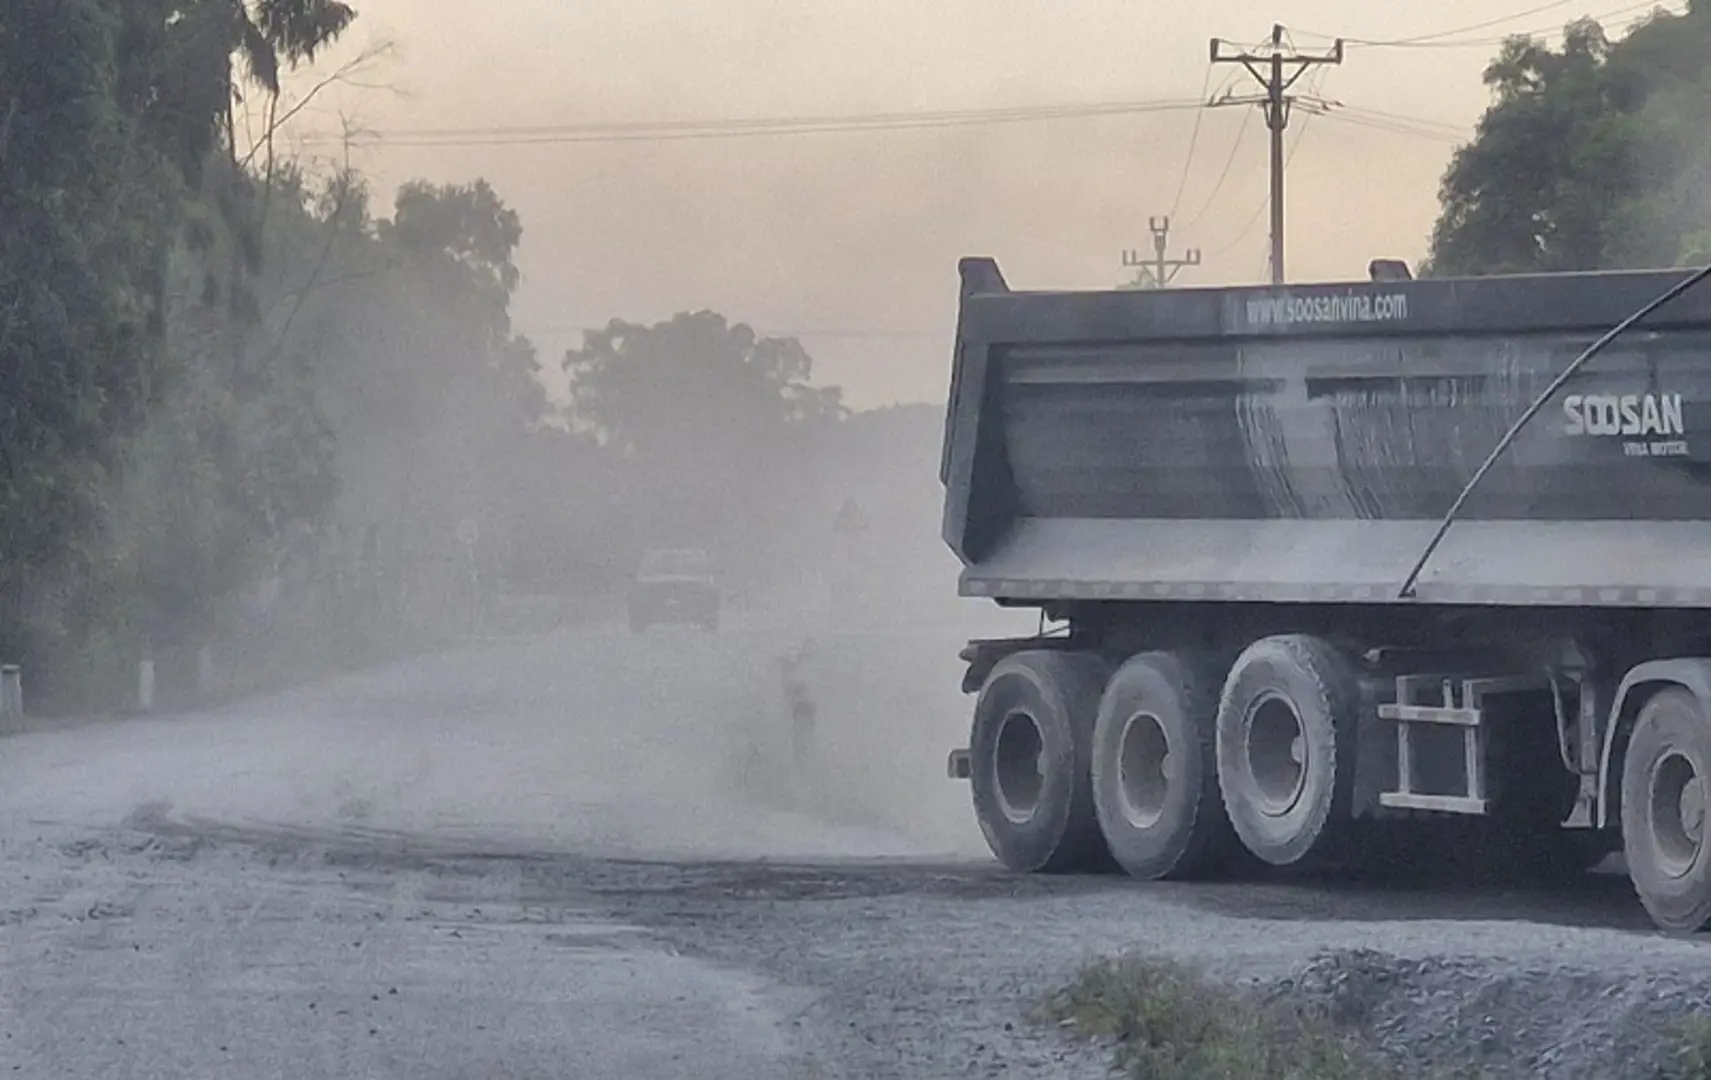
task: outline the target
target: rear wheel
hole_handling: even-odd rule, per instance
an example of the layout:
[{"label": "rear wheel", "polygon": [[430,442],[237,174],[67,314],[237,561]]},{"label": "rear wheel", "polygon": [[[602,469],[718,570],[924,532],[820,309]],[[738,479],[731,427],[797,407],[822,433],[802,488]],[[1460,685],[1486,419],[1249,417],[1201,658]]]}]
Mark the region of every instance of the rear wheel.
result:
[{"label": "rear wheel", "polygon": [[1114,860],[1129,874],[1142,880],[1199,878],[1222,869],[1239,847],[1222,802],[1217,779],[1215,728],[1220,672],[1210,661],[1168,653],[1145,653],[1127,660],[1107,682],[1094,725],[1092,762],[1093,796],[1100,826]]},{"label": "rear wheel", "polygon": [[1265,863],[1288,867],[1332,855],[1351,818],[1355,765],[1354,734],[1362,698],[1355,668],[1333,645],[1311,636],[1288,635],[1261,639],[1243,652],[1228,677],[1217,714],[1216,745],[1219,784],[1232,827],[1246,848]]},{"label": "rear wheel", "polygon": [[1623,846],[1629,874],[1639,898],[1656,925],[1670,932],[1694,933],[1711,924],[1711,859],[1708,855],[1705,830],[1707,774],[1711,772],[1711,737],[1703,707],[1686,689],[1672,688],[1659,692],[1644,704],[1635,722],[1623,765],[1621,807]]},{"label": "rear wheel", "polygon": [[1022,872],[1072,872],[1105,869],[1110,859],[1094,811],[1090,765],[1093,723],[1108,666],[1096,657],[1051,651],[1030,651],[1013,654],[996,664],[977,698],[970,748],[970,781],[977,819],[990,848],[1005,867]]}]

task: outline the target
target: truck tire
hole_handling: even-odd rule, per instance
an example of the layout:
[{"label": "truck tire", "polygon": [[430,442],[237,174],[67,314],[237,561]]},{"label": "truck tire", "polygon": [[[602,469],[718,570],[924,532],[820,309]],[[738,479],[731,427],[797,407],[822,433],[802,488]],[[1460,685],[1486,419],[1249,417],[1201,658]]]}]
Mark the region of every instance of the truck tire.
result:
[{"label": "truck tire", "polygon": [[1711,770],[1711,730],[1700,702],[1686,689],[1670,688],[1659,691],[1644,704],[1636,719],[1623,763],[1621,801],[1623,849],[1631,881],[1645,909],[1659,928],[1676,933],[1695,933],[1711,922],[1711,854],[1707,850],[1704,822],[1706,811],[1705,786]]},{"label": "truck tire", "polygon": [[1120,666],[1105,687],[1096,716],[1092,747],[1093,798],[1101,830],[1114,861],[1130,875],[1143,880],[1190,880],[1216,874],[1240,848],[1221,799],[1216,766],[1216,722],[1221,672],[1210,660],[1155,651],[1134,656]]},{"label": "truck tire", "polygon": [[1093,805],[1090,765],[1093,724],[1108,665],[1094,656],[1042,650],[1014,653],[994,666],[977,698],[970,742],[971,786],[976,817],[991,850],[1005,867],[1020,872],[1064,873],[1101,870],[1110,864]]},{"label": "truck tire", "polygon": [[1233,828],[1245,848],[1266,864],[1282,867],[1323,860],[1334,852],[1351,819],[1356,753],[1353,743],[1362,695],[1354,667],[1336,648],[1323,640],[1299,634],[1265,638],[1249,646],[1237,660],[1223,688],[1216,724],[1217,773],[1223,800]]}]

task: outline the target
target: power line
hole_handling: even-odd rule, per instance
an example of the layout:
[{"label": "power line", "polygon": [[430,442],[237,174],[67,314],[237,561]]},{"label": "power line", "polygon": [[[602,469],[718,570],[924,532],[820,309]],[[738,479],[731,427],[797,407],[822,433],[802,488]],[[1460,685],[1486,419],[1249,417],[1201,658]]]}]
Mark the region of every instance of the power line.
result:
[{"label": "power line", "polygon": [[[1592,20],[1601,24],[1609,20],[1644,11],[1648,16],[1652,10],[1660,10],[1673,15],[1681,15],[1685,11],[1677,11],[1661,0],[1644,0],[1644,2],[1629,4],[1623,7],[1590,16]],[[1542,36],[1560,33],[1564,27],[1558,25],[1527,32],[1527,36]],[[1635,22],[1643,21],[1643,16]]]},{"label": "power line", "polygon": [[982,109],[787,117],[480,128],[396,129],[371,132],[368,136],[395,146],[420,147],[558,144],[729,138],[961,127],[1198,110],[1207,106],[1205,101],[1190,99],[1162,99]]},{"label": "power line", "polygon": [[[1518,30],[1505,35],[1445,40],[1439,38],[1476,29],[1467,27],[1437,35],[1422,35],[1418,37],[1385,41],[1349,39],[1350,47],[1415,49],[1482,48],[1501,46],[1514,37],[1547,38],[1563,32],[1561,24],[1527,30]],[[1683,13],[1655,0],[1646,1],[1590,16],[1592,20],[1602,24],[1621,17],[1643,11],[1647,13],[1624,24],[1624,29],[1630,29],[1647,21],[1652,10],[1659,10],[1676,16]],[[1547,9],[1559,5],[1546,5]]]},{"label": "power line", "polygon": [[[1178,185],[1167,219],[1178,212],[1193,163],[1199,137],[1205,115],[1205,108],[1196,110],[1193,126]],[[1203,102],[1208,101],[1208,95],[1215,70],[1214,65],[1208,64],[1206,68],[1198,98]]]},{"label": "power line", "polygon": [[684,130],[768,130],[778,127],[885,124],[894,123],[982,121],[1039,115],[1079,115],[1142,110],[1198,108],[1203,103],[1197,98],[1130,101],[1065,103],[1042,105],[863,113],[652,121],[640,121],[500,127],[397,129],[381,133],[389,137],[478,137],[495,133],[507,136],[628,133],[669,134]]},{"label": "power line", "polygon": [[[1261,200],[1234,239],[1210,253],[1208,257],[1215,258],[1228,253],[1243,242],[1248,237],[1267,209],[1270,200]],[[1316,113],[1309,113],[1296,130],[1296,136],[1287,153],[1285,160],[1285,168],[1293,162],[1294,155],[1298,152],[1306,131]]]},{"label": "power line", "polygon": [[1214,186],[1199,210],[1190,220],[1185,229],[1192,229],[1211,208],[1230,174],[1239,152],[1254,113],[1250,111],[1245,111],[1229,154]]},{"label": "power line", "polygon": [[1320,115],[1324,115],[1343,123],[1455,144],[1465,143],[1471,136],[1471,130],[1463,126],[1359,106],[1350,106],[1340,101],[1304,94],[1301,103]]},{"label": "power line", "polygon": [[1349,44],[1373,47],[1399,47],[1410,46],[1485,29],[1567,6],[1575,0],[1552,0],[1546,3],[1512,14],[1456,28],[1392,40],[1379,40],[1355,38],[1346,39]]},{"label": "power line", "polygon": [[[874,113],[822,116],[660,121],[574,125],[498,126],[490,128],[386,129],[365,133],[367,137],[400,146],[430,147],[585,142],[640,141],[689,138],[711,139],[760,135],[790,135],[836,131],[882,131],[1027,122],[1041,122],[1092,117],[1195,111],[1199,122],[1203,110],[1213,105],[1230,103],[1227,96],[1214,102],[1202,99],[1165,99],[1040,105],[974,110],[944,110],[901,113]],[[1245,123],[1223,171],[1226,176],[1245,134]],[[341,139],[341,135],[306,134],[307,142]],[[1448,127],[1440,122],[1394,117],[1421,124]],[[1234,77],[1232,72],[1219,87],[1224,90]],[[1191,138],[1191,151],[1198,144]]]},{"label": "power line", "polygon": [[1352,106],[1339,102],[1325,102],[1334,112],[1327,115],[1349,115],[1416,127],[1423,130],[1434,131],[1453,138],[1466,138],[1471,131],[1464,126],[1360,106]]},{"label": "power line", "polygon": [[1459,145],[1468,141],[1468,135],[1386,119],[1381,116],[1369,116],[1337,110],[1330,110],[1321,114],[1334,121],[1353,126],[1453,145]]}]

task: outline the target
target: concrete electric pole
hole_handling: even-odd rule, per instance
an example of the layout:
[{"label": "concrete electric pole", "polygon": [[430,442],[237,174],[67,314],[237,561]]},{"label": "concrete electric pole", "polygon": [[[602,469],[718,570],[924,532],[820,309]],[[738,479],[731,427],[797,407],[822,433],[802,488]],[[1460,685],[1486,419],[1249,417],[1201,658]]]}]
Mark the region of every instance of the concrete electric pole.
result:
[{"label": "concrete electric pole", "polygon": [[1169,215],[1161,218],[1149,218],[1149,228],[1152,233],[1154,253],[1151,258],[1144,257],[1138,250],[1130,249],[1123,253],[1123,267],[1138,270],[1135,288],[1167,288],[1180,268],[1200,266],[1201,254],[1200,249],[1189,249],[1182,258],[1168,258],[1167,253],[1171,221]]},{"label": "concrete electric pole", "polygon": [[1262,108],[1270,135],[1271,280],[1275,286],[1284,283],[1284,132],[1287,128],[1294,98],[1287,93],[1309,69],[1321,65],[1340,65],[1344,57],[1344,41],[1338,38],[1330,54],[1305,55],[1284,44],[1284,26],[1274,24],[1269,51],[1244,51],[1225,54],[1222,50],[1227,43],[1215,38],[1211,40],[1211,63],[1241,63],[1265,89],[1263,96],[1237,98],[1227,95],[1213,105],[1257,104]]}]

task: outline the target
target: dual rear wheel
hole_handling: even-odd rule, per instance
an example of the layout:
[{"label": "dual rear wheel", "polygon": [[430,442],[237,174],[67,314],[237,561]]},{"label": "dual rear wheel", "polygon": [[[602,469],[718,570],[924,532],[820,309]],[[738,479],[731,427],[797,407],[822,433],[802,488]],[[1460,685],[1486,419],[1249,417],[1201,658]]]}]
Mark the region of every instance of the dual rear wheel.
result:
[{"label": "dual rear wheel", "polygon": [[1115,865],[1142,880],[1210,877],[1255,861],[1290,866],[1323,849],[1348,815],[1354,769],[1347,748],[1359,693],[1353,670],[1331,646],[1310,637],[1284,636],[1258,641],[1228,669],[1209,656],[1161,652],[1137,654],[1113,670],[1095,657],[1062,652],[1022,652],[996,665],[976,705],[970,772],[977,815],[989,845],[1007,867],[1024,871],[1079,871]]},{"label": "dual rear wheel", "polygon": [[1355,727],[1361,711],[1361,692],[1356,670],[1337,648],[1319,639],[1298,634],[1265,638],[1248,647],[1235,662],[1225,683],[1215,720],[1219,788],[1234,831],[1255,859],[1283,868],[1337,856],[1352,813],[1355,767]]},{"label": "dual rear wheel", "polygon": [[1135,656],[1120,666],[1106,686],[1098,706],[1093,729],[1092,782],[1096,818],[1115,862],[1130,875],[1147,880],[1210,876],[1229,866],[1239,847],[1219,796],[1213,724],[1220,682],[1217,665],[1206,658],[1154,652]]},{"label": "dual rear wheel", "polygon": [[[1008,868],[1028,872],[1083,872],[1116,867],[1139,879],[1197,879],[1258,863],[1284,867],[1340,860],[1350,854],[1356,744],[1362,697],[1356,668],[1338,649],[1318,638],[1288,634],[1256,641],[1227,667],[1208,655],[1146,652],[1115,666],[1093,655],[1033,650],[1008,656],[993,669],[978,699],[970,749],[970,775],[978,819],[993,851]],[[1702,702],[1687,689],[1668,687],[1651,694],[1636,715],[1622,760],[1619,795],[1622,848],[1635,890],[1656,925],[1671,932],[1697,932],[1711,925],[1711,805],[1711,720]],[[1607,852],[1603,835],[1560,830],[1548,804],[1535,821],[1519,822],[1494,850],[1512,873],[1561,875],[1586,871]],[[1470,850],[1463,837],[1444,854],[1465,858]]]},{"label": "dual rear wheel", "polygon": [[1058,651],[1027,651],[1008,656],[992,669],[977,700],[970,746],[970,778],[977,819],[990,848],[1007,868],[1025,872],[1083,872],[1104,868],[1109,857],[1094,814],[1091,779],[1092,727],[1109,667],[1096,656]]}]

